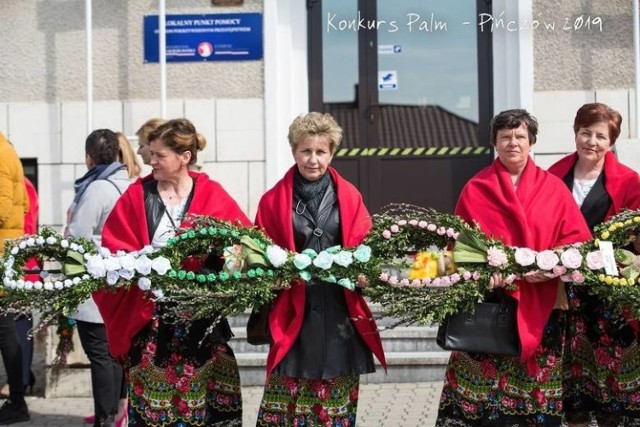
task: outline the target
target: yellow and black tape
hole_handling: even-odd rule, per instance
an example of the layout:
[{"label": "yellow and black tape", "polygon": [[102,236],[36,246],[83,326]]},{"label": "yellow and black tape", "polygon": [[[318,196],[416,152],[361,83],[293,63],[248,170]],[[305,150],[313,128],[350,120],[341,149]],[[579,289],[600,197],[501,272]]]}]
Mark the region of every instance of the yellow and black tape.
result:
[{"label": "yellow and black tape", "polygon": [[369,157],[378,156],[421,157],[456,156],[473,156],[491,154],[491,147],[420,147],[398,148],[386,148],[342,148],[337,151],[336,157]]}]

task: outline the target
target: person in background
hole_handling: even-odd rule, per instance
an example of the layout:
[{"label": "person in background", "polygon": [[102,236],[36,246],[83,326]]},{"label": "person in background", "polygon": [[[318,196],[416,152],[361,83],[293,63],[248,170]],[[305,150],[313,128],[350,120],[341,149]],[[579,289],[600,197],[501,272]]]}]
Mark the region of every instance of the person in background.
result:
[{"label": "person in background", "polygon": [[[92,132],[86,139],[85,146],[87,173],[75,182],[75,197],[68,211],[67,226],[64,235],[68,237],[84,238],[92,241],[100,248],[102,231],[107,218],[120,196],[127,188],[130,182],[129,175],[124,165],[118,161],[120,150],[117,134],[107,129],[99,129]],[[94,427],[110,426],[115,420],[116,427],[126,425],[126,383],[123,377],[123,369],[116,359],[110,356],[105,326],[93,297],[80,304],[77,311],[69,317],[75,319],[80,340],[84,350],[90,362],[94,409],[94,418],[88,417],[85,421],[93,422]]]},{"label": "person in background", "polygon": [[[272,342],[267,360],[267,380],[257,419],[257,426],[282,426],[306,425],[355,426],[359,391],[360,375],[375,372],[373,354],[387,368],[380,336],[375,321],[358,287],[352,290],[313,277],[308,281],[296,280],[276,297],[269,318],[269,330]],[[299,252],[309,248],[318,252],[336,245],[352,247],[360,244],[371,227],[371,218],[357,189],[329,166],[342,137],[342,130],[331,115],[313,112],[295,119],[290,126],[288,138],[295,163],[278,183],[261,198],[255,221],[277,245]],[[367,279],[360,275],[357,286],[363,287],[368,284]]]},{"label": "person in background", "polygon": [[[1,132],[0,134],[0,253],[3,253],[5,240],[17,238],[23,235],[25,214],[29,211],[29,203],[24,181],[24,174],[21,162],[14,148]],[[9,387],[9,397],[0,408],[0,425],[10,424],[27,421],[31,418],[24,397],[25,389],[23,379],[23,362],[22,349],[18,339],[14,317],[9,315],[0,316],[0,351],[6,371]]]},{"label": "person in background", "polygon": [[[517,328],[521,346],[520,357],[452,351],[448,364],[436,423],[437,427],[494,426],[506,427],[527,426],[559,427],[562,423],[562,362],[566,321],[566,296],[563,284],[559,279],[550,279],[539,271],[515,282],[516,290],[506,292],[517,301]],[[536,141],[538,123],[526,110],[517,109],[500,112],[491,122],[491,141],[497,153],[497,157],[490,166],[480,171],[463,187],[454,212],[470,224],[477,223],[483,232],[509,246],[523,247],[538,251],[556,248],[591,239],[588,228],[565,186],[558,178],[536,166],[530,155],[531,147]],[[489,284],[493,287],[505,287],[505,277],[495,274]]]},{"label": "person in background", "polygon": [[[207,426],[242,426],[242,403],[239,370],[233,351],[226,342],[231,338],[231,329],[224,318],[209,335],[204,336],[213,319],[201,319],[188,326],[164,321],[159,316],[163,309],[162,303],[149,298],[136,286],[130,289],[96,294],[99,308],[105,321],[111,354],[124,360],[128,374],[130,426],[176,427]],[[131,185],[118,202],[103,228],[103,246],[113,251],[135,251],[149,245],[155,248],[164,247],[179,227],[188,227],[187,214],[200,214],[249,226],[250,222],[234,200],[217,182],[211,180],[206,174],[189,171],[188,166],[197,162],[197,153],[205,148],[206,140],[187,119],[174,119],[160,126],[149,135],[150,164],[154,172]],[[182,267],[198,271],[218,267],[216,257],[187,257]]]},{"label": "person in background", "polygon": [[166,122],[166,120],[158,118],[152,118],[147,121],[140,127],[136,133],[138,140],[139,147],[136,153],[141,156],[144,164],[146,165],[150,164],[151,157],[150,152],[150,144],[149,137],[150,133]]},{"label": "person in background", "polygon": [[141,171],[141,167],[136,156],[136,153],[134,152],[130,142],[126,136],[120,132],[116,133],[118,139],[119,147],[119,153],[118,160],[124,165],[128,172],[130,180],[133,180],[140,177]]},{"label": "person in background", "polygon": [[[640,356],[638,352],[637,321],[628,322],[622,314],[613,312],[598,298],[590,294],[586,287],[572,286],[568,288],[570,306],[565,364],[564,409],[570,427],[587,426],[594,415],[600,427],[610,427],[620,425],[640,425],[640,402],[636,397],[640,392]],[[622,119],[621,114],[603,103],[587,103],[577,111],[573,126],[576,151],[560,160],[549,168],[549,172],[559,177],[565,182],[590,229],[626,209],[640,209],[640,176],[633,170],[619,162],[611,150],[620,134]],[[640,252],[640,236],[635,241],[635,253]]]}]

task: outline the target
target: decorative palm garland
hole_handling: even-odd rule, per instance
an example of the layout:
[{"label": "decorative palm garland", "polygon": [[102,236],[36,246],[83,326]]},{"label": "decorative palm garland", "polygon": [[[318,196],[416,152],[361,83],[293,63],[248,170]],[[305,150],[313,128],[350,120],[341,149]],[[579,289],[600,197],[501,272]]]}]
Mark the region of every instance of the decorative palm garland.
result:
[{"label": "decorative palm garland", "polygon": [[[456,216],[410,205],[390,205],[374,218],[374,226],[364,243],[356,248],[333,247],[319,253],[310,250],[294,253],[277,246],[260,231],[204,216],[186,217],[189,227],[180,229],[164,248],[158,250],[148,247],[129,253],[121,251],[113,254],[82,239],[64,239],[51,229],[43,228],[39,234],[7,242],[0,268],[4,293],[0,298],[0,312],[43,312],[41,325],[47,325],[59,314],[67,316],[73,313],[79,304],[97,290],[138,287],[149,297],[163,304],[165,316],[173,321],[188,323],[198,319],[211,318],[214,325],[218,318],[239,314],[249,307],[263,304],[274,298],[274,291],[289,286],[298,277],[308,281],[313,276],[353,290],[360,274],[368,277],[371,286],[364,291],[370,300],[383,306],[384,314],[397,318],[399,323],[438,323],[451,313],[472,309],[489,289],[489,278],[493,273],[500,272],[511,287],[529,273],[542,271],[551,278],[558,277],[567,282],[584,285],[617,310],[640,317],[640,288],[636,285],[640,270],[640,259],[622,248],[634,240],[640,228],[640,211],[623,213],[596,228],[596,240],[560,249],[537,252],[527,248],[511,248],[496,240],[487,238],[476,226],[470,226]],[[614,244],[616,261],[621,268],[622,277],[606,276],[599,244],[606,238]],[[37,281],[25,280],[24,262],[34,256],[45,265]]]}]

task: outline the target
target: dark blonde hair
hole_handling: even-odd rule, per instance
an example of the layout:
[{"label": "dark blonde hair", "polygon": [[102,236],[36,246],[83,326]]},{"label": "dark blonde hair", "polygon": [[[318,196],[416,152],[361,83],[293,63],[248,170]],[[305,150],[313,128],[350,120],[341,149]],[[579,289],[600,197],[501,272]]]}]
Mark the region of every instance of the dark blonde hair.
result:
[{"label": "dark blonde hair", "polygon": [[206,146],[206,139],[200,134],[196,130],[193,124],[187,119],[182,118],[170,120],[160,126],[149,134],[149,142],[159,140],[171,150],[178,154],[182,154],[186,152],[191,152],[191,157],[189,164],[191,165],[197,162],[197,152],[203,150]]},{"label": "dark blonde hair", "polygon": [[136,155],[133,150],[131,146],[130,142],[124,134],[118,131],[116,134],[118,140],[119,146],[119,158],[120,162],[124,164],[128,172],[129,178],[135,178],[140,176],[141,172],[141,168]]},{"label": "dark blonde hair", "polygon": [[586,103],[577,112],[574,121],[573,129],[575,134],[577,134],[580,128],[585,128],[600,122],[606,122],[608,126],[610,144],[613,145],[616,141],[620,134],[621,130],[622,117],[620,113],[607,105],[602,103]]},{"label": "dark blonde hair", "polygon": [[329,141],[331,153],[334,153],[336,149],[340,144],[343,136],[343,131],[334,118],[329,113],[310,112],[310,113],[296,117],[291,124],[289,128],[288,139],[292,150],[295,150],[298,142],[307,137],[312,136],[324,137]]},{"label": "dark blonde hair", "polygon": [[139,143],[145,144],[149,144],[150,140],[149,139],[149,134],[163,124],[167,122],[165,119],[157,118],[153,118],[148,120],[136,131],[136,135],[138,138]]}]

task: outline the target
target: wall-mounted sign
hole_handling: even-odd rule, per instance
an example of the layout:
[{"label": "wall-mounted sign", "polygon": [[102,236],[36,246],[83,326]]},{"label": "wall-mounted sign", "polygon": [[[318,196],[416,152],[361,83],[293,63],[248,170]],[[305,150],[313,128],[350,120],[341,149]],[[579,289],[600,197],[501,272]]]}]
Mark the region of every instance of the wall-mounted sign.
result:
[{"label": "wall-mounted sign", "polygon": [[[219,61],[258,60],[263,58],[262,29],[262,15],[258,13],[239,13],[235,14],[177,15],[166,15],[166,62]],[[159,19],[157,15],[144,16],[144,62],[159,62]]]}]

